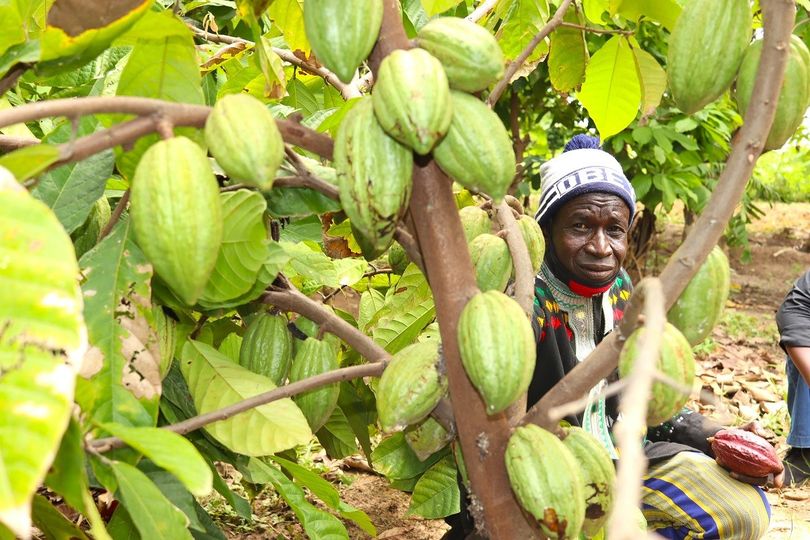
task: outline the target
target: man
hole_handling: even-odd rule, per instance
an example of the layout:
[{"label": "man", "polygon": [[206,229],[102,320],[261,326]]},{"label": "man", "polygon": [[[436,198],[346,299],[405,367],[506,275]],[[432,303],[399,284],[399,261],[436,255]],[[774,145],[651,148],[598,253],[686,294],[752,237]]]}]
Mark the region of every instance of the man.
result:
[{"label": "man", "polygon": [[805,485],[810,477],[810,270],[796,281],[778,310],[776,317],[777,326],[780,334],[780,344],[787,354],[786,371],[788,382],[788,394],[787,401],[792,424],[786,441],[791,447],[783,461],[785,466],[785,484],[795,486]]},{"label": "man", "polygon": [[[635,195],[617,160],[600,148],[598,139],[577,135],[566,146],[565,152],[541,166],[541,199],[536,217],[546,237],[547,251],[542,268],[537,277],[533,324],[537,340],[537,364],[528,399],[530,406],[538,400],[580,361],[586,357],[623,317],[632,286],[622,266],[627,253],[629,228],[635,212]],[[770,510],[766,497],[758,487],[737,480],[715,463],[706,439],[722,427],[695,413],[685,410],[666,424],[649,430],[644,450],[651,465],[644,480],[643,509],[649,528],[670,539],[717,539],[756,540],[768,529]],[[611,429],[617,417],[615,402],[597,397],[608,382],[602,381],[590,392],[591,402],[583,414],[566,419],[573,424],[581,426],[598,438],[615,459],[620,457],[611,437]],[[757,431],[757,425],[751,424],[746,429]]]}]

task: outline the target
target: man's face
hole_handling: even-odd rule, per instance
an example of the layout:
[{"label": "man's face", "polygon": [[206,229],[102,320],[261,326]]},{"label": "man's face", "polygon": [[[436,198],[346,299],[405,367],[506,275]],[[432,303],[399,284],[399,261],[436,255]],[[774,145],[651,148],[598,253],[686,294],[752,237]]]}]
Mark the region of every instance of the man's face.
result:
[{"label": "man's face", "polygon": [[550,230],[551,240],[560,262],[577,280],[593,283],[607,283],[617,276],[626,256],[630,218],[630,210],[620,197],[603,193],[587,193],[574,198],[561,207],[552,220]]}]

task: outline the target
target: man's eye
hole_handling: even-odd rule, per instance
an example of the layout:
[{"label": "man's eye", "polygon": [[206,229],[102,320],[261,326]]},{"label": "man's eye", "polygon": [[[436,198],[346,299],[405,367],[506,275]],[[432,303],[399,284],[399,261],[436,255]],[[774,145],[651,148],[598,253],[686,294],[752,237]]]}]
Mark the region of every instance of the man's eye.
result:
[{"label": "man's eye", "polygon": [[573,229],[580,231],[584,231],[588,229],[588,226],[584,223],[579,222],[581,223],[574,223],[572,226]]}]

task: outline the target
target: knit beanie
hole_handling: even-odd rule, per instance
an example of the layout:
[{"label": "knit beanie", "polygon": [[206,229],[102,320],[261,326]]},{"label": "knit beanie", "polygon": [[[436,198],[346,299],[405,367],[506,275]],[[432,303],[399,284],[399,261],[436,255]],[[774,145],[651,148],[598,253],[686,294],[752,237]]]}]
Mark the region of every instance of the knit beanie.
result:
[{"label": "knit beanie", "polygon": [[618,196],[626,203],[630,211],[631,223],[635,212],[635,193],[631,184],[624,174],[620,165],[614,157],[601,149],[599,138],[583,135],[576,135],[566,145],[563,153],[545,162],[540,168],[541,182],[541,195],[539,207],[535,218],[541,226],[546,226],[561,207],[573,198],[586,193],[606,193]]}]

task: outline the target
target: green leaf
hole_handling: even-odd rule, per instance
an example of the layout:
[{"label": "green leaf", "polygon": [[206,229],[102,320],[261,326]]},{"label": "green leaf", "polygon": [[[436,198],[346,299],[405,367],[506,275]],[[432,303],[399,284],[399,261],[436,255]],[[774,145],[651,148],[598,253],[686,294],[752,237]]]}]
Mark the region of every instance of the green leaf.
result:
[{"label": "green leaf", "polygon": [[315,190],[307,188],[286,188],[276,187],[264,195],[267,200],[269,214],[274,217],[302,217],[329,212],[334,212],[341,209],[340,203]]},{"label": "green leaf", "polygon": [[0,307],[0,396],[0,522],[19,536],[26,537],[30,534],[30,506],[32,496],[44,478],[57,453],[61,437],[67,428],[73,403],[75,381],[86,346],[86,332],[81,315],[82,301],[78,283],[78,268],[70,239],[50,209],[35,199],[11,178],[0,180],[0,254],[0,290],[5,292]]},{"label": "green leaf", "polygon": [[383,294],[377,289],[370,288],[361,294],[359,305],[358,328],[365,333],[367,324],[372,320],[380,309],[384,306],[385,298]]},{"label": "green leaf", "polygon": [[62,440],[57,454],[48,472],[45,483],[50,489],[62,496],[69,505],[81,512],[85,512],[84,501],[84,493],[88,488],[88,481],[85,469],[85,459],[81,429],[77,421],[71,418]]},{"label": "green leaf", "polygon": [[[521,0],[511,12],[498,31],[496,36],[507,61],[514,61],[546,23],[549,17],[549,8],[547,0]],[[526,61],[525,66],[522,70],[518,71],[518,75],[524,75],[533,70],[536,65],[548,53],[548,38],[538,45]]]},{"label": "green leaf", "polygon": [[174,539],[192,539],[191,535],[187,528],[188,524],[188,518],[166,498],[149,478],[136,468],[126,463],[114,461],[110,463],[118,484],[118,495],[130,516],[141,537],[147,539],[169,538]]},{"label": "green leaf", "polygon": [[[252,520],[252,509],[250,503],[244,498],[234,492],[223,478],[219,474],[216,470],[213,470],[214,476],[214,488],[226,501],[239,516],[246,520]],[[210,466],[213,468],[213,464]]]},{"label": "green leaf", "polygon": [[[0,77],[6,75],[10,69],[20,63],[34,63],[39,59],[40,53],[40,45],[38,40],[29,40],[9,47],[4,53],[0,54]],[[7,21],[2,13],[2,7],[0,7],[0,40],[5,37],[1,26]],[[0,42],[0,51],[2,48],[2,42]],[[8,128],[3,128],[4,133]]]},{"label": "green leaf", "polygon": [[335,407],[330,417],[324,425],[317,431],[316,436],[329,457],[333,459],[340,459],[356,453],[357,447],[354,433],[344,413],[339,407]]},{"label": "green leaf", "polygon": [[614,36],[603,45],[592,58],[586,70],[586,77],[581,90],[577,96],[595,123],[603,141],[621,131],[631,123],[637,114],[641,97],[641,89],[634,54],[626,38],[622,36]]},{"label": "green leaf", "polygon": [[[549,78],[553,86],[561,92],[570,92],[579,86],[584,79],[586,66],[589,56],[583,31],[579,29],[566,27],[558,27],[550,36],[550,49],[548,59]],[[566,13],[563,20],[582,25],[577,9],[572,6]]]},{"label": "green leaf", "polygon": [[322,108],[312,90],[305,84],[301,80],[296,78],[289,81],[287,85],[287,95],[282,101],[283,104],[294,108],[300,111],[307,117],[312,115]]},{"label": "green leaf", "polygon": [[659,104],[667,85],[667,78],[666,73],[651,54],[639,48],[633,48],[633,52],[635,57],[639,79],[641,83],[642,97],[641,111],[643,115],[652,115]]},{"label": "green leaf", "polygon": [[279,464],[293,476],[294,480],[304,486],[330,508],[339,512],[341,516],[354,522],[364,531],[373,537],[377,535],[376,529],[366,513],[343,501],[335,488],[327,481],[314,472],[302,466],[277,456],[269,456],[272,460]]},{"label": "green leaf", "polygon": [[269,242],[263,217],[266,206],[265,200],[258,192],[247,190],[221,193],[223,216],[223,238],[216,264],[200,300],[202,304],[213,304],[236,298],[248,292],[256,280],[259,271],[264,262],[267,251],[266,247]]},{"label": "green leaf", "polygon": [[149,427],[126,427],[122,425],[108,423],[101,426],[104,430],[121,439],[128,445],[144,455],[157,465],[175,475],[187,488],[190,492],[197,496],[204,496],[210,493],[212,486],[212,473],[206,462],[189,441],[182,436],[164,429]]},{"label": "green leaf", "polygon": [[421,0],[421,4],[428,16],[433,16],[444,12],[456,6],[461,0]]},{"label": "green leaf", "polygon": [[26,40],[25,26],[23,23],[24,18],[19,11],[18,3],[13,1],[5,1],[0,4],[0,53],[4,52],[11,46],[22,42]]},{"label": "green leaf", "polygon": [[313,290],[325,286],[338,288],[340,284],[334,262],[321,251],[319,246],[312,242],[300,242],[295,244],[283,241],[278,243],[290,257],[289,263],[284,271],[289,278],[300,276],[303,288]]},{"label": "green leaf", "polygon": [[604,25],[602,17],[608,10],[610,0],[583,0],[583,10],[588,20],[598,25]]},{"label": "green leaf", "polygon": [[[308,442],[312,435],[306,420],[300,410],[291,399],[285,398],[255,408],[228,419],[210,424],[205,428],[214,438],[233,451],[250,456],[260,456],[272,454]],[[204,414],[264,392],[272,390],[275,386],[269,378],[253,373],[228,359],[211,347],[202,343],[189,340],[183,348],[181,358],[181,370],[187,382],[198,413]]]},{"label": "green leaf", "polygon": [[88,540],[84,532],[69,520],[44,497],[38,494],[34,496],[32,508],[32,516],[34,525],[41,531],[44,536],[50,540]]},{"label": "green leaf", "polygon": [[218,351],[231,360],[238,363],[239,354],[241,347],[242,337],[236,333],[231,333],[221,342]]},{"label": "green leaf", "polygon": [[416,337],[435,317],[435,306],[429,285],[423,276],[415,266],[411,265],[406,270],[396,287],[396,291],[383,308],[378,311],[376,318],[372,323],[372,331],[373,339],[391,353],[395,353],[414,341]]},{"label": "green leaf", "polygon": [[249,465],[251,469],[265,476],[267,481],[272,483],[277,492],[287,503],[293,511],[303,527],[305,532],[309,538],[321,540],[348,540],[348,535],[344,526],[339,520],[330,514],[317,508],[307,501],[304,491],[287,477],[279,470],[256,459],[251,459]]},{"label": "green leaf", "polygon": [[399,432],[381,441],[372,453],[373,466],[390,479],[409,479],[421,474],[449,452],[447,447],[431,456],[423,462],[415,454],[408,445],[402,432]]},{"label": "green leaf", "polygon": [[60,150],[55,146],[44,144],[38,144],[31,146],[22,148],[6,154],[0,157],[0,166],[6,169],[14,175],[19,182],[23,182],[40,174],[54,163],[60,159]]},{"label": "green leaf", "polygon": [[85,412],[91,415],[96,422],[140,426],[154,426],[160,392],[160,349],[152,322],[150,281],[153,270],[132,238],[130,220],[122,219],[107,237],[83,256],[80,262],[86,279],[82,285],[85,302],[84,314],[92,347],[87,355],[94,365],[87,368],[93,376],[90,380],[80,379],[77,399]]},{"label": "green leaf", "polygon": [[204,532],[206,529],[199,517],[197,507],[199,506],[194,497],[178,479],[176,476],[158,466],[147,459],[139,461],[138,469],[146,475],[172,504],[182,511],[189,520],[189,528],[193,530]]},{"label": "green leaf", "polygon": [[341,389],[338,401],[338,406],[345,416],[355,436],[359,442],[366,457],[370,456],[372,451],[368,426],[375,423],[377,417],[375,396],[369,387],[361,380],[341,382]]},{"label": "green leaf", "polygon": [[270,17],[281,32],[287,45],[291,51],[302,51],[306,56],[310,56],[311,47],[306,37],[304,28],[303,9],[302,3],[298,0],[275,0],[268,10]]},{"label": "green leaf", "polygon": [[671,32],[682,10],[681,6],[677,0],[620,0],[615,12],[632,21],[637,21],[642,17],[651,19],[660,23]]},{"label": "green leaf", "polygon": [[146,13],[152,4],[151,0],[114,0],[102,3],[90,2],[83,0],[56,0],[49,10],[46,29],[40,37],[42,52],[41,59],[37,67],[38,73],[53,73],[65,71],[81,66],[102,52],[121,34],[127,30]]},{"label": "green leaf", "polygon": [[457,471],[452,454],[448,454],[425,472],[415,485],[408,511],[408,515],[415,514],[428,519],[437,519],[458,513],[460,509],[460,492],[457,479]]}]

